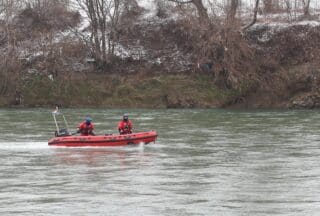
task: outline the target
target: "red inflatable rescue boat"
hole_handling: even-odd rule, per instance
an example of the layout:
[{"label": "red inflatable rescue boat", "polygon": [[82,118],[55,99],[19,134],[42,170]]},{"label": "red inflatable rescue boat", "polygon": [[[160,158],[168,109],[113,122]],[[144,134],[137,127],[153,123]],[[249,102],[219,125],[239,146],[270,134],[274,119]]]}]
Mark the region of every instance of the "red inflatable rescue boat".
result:
[{"label": "red inflatable rescue boat", "polygon": [[53,146],[76,147],[98,147],[113,146],[117,146],[134,145],[142,143],[147,144],[155,141],[157,137],[157,133],[154,131],[147,132],[143,132],[135,133],[124,135],[108,135],[86,136],[60,136],[53,138],[48,141],[48,145]]}]

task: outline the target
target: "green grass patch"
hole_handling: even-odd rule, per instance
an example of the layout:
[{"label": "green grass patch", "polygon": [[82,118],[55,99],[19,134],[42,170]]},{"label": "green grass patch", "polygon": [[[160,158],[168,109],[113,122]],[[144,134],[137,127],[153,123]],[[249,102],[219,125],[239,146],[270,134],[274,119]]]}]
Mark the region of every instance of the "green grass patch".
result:
[{"label": "green grass patch", "polygon": [[37,76],[32,79],[25,87],[24,93],[25,103],[30,106],[36,105],[43,106],[58,104],[65,106],[78,106],[95,107],[99,106],[108,107],[143,107],[156,108],[167,107],[169,103],[173,103],[180,107],[187,107],[191,104],[197,107],[212,107],[216,105],[230,94],[220,90],[214,85],[213,77],[209,75],[193,74],[182,74],[180,75],[160,75],[156,76],[152,75],[144,76],[132,75],[124,77],[112,75],[102,75],[91,79],[89,75],[86,80],[76,79],[78,80],[59,80],[53,81],[45,77]]}]

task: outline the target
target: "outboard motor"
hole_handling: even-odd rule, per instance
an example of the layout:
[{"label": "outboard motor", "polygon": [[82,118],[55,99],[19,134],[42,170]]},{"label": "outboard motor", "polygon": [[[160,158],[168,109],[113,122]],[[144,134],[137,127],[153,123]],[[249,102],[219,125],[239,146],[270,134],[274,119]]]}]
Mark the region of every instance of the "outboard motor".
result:
[{"label": "outboard motor", "polygon": [[55,131],[55,137],[59,137],[70,136],[70,134],[67,129],[60,129],[59,132]]}]

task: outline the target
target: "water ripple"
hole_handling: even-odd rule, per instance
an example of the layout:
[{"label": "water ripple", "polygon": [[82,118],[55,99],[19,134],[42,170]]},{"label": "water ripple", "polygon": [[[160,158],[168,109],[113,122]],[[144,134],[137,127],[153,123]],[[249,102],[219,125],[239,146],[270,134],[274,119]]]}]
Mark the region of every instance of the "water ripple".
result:
[{"label": "water ripple", "polygon": [[124,112],[129,112],[137,130],[141,131],[155,129],[160,134],[156,144],[134,147],[96,148],[56,148],[47,146],[47,141],[52,135],[55,129],[51,119],[51,110],[41,109],[29,109],[27,110],[0,110],[2,138],[0,144],[0,215],[162,215],[279,215],[283,216],[296,215],[317,215],[320,210],[320,156],[318,126],[320,115],[317,111],[300,111],[254,110],[250,111],[232,110],[140,110],[67,109],[63,110],[71,124],[75,126],[89,113],[95,121],[97,132],[105,132],[116,133],[116,124]]}]

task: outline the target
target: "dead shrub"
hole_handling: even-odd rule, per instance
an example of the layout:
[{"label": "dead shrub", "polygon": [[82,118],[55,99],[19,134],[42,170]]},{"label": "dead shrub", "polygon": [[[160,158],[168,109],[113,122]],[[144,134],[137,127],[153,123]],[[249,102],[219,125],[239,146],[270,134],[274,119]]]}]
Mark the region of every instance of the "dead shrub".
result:
[{"label": "dead shrub", "polygon": [[21,65],[19,60],[18,60],[17,56],[9,56],[11,57],[5,56],[1,56],[0,61],[0,96],[7,96],[9,97],[14,95],[16,91],[20,91],[22,87],[21,78],[20,73],[22,69],[22,65]]},{"label": "dead shrub", "polygon": [[41,7],[36,5],[32,6],[30,5],[26,8],[20,12],[20,14],[16,17],[15,22],[15,26],[19,29],[26,34],[32,32],[30,33],[46,32],[54,30],[64,30],[71,26],[75,26],[80,20],[80,13],[71,11],[62,4],[52,2],[52,4],[50,4],[46,7]]}]

